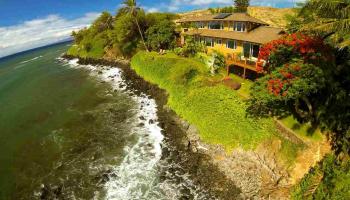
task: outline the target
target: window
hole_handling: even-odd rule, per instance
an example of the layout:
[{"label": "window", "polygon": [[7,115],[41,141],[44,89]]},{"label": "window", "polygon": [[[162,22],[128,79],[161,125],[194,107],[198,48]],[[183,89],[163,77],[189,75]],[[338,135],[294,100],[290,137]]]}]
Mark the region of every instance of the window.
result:
[{"label": "window", "polygon": [[206,38],[205,42],[206,40],[206,46],[211,47],[215,46],[214,45],[213,40],[212,38]]},{"label": "window", "polygon": [[217,45],[221,45],[222,44],[222,40],[221,39],[217,39],[216,42]]},{"label": "window", "polygon": [[244,22],[235,22],[234,25],[234,30],[240,32],[245,32],[246,26]]},{"label": "window", "polygon": [[205,28],[205,23],[203,22],[197,22],[196,25],[197,28],[201,29]]},{"label": "window", "polygon": [[234,40],[228,40],[227,43],[227,48],[234,49],[238,48],[237,47],[236,41]]},{"label": "window", "polygon": [[253,57],[257,58],[259,54],[260,46],[258,45],[252,45],[252,57]]},{"label": "window", "polygon": [[248,58],[252,57],[257,58],[259,53],[260,47],[259,45],[246,42],[245,44],[244,42],[243,48],[244,56]]},{"label": "window", "polygon": [[224,29],[224,24],[221,22],[209,22],[209,29]]}]

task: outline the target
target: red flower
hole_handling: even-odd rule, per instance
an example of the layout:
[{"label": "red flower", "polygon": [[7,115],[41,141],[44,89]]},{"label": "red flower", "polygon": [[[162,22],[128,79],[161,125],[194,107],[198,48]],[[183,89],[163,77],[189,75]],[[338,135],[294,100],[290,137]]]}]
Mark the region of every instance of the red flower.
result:
[{"label": "red flower", "polygon": [[[291,47],[293,52],[299,53],[301,54],[301,58],[305,60],[305,62],[311,62],[317,58],[312,55],[316,52],[321,52],[324,56],[321,57],[325,58],[329,54],[327,51],[328,47],[324,44],[322,39],[318,38],[313,38],[303,34],[299,33],[295,33],[293,34],[287,35],[282,38],[270,42],[261,47],[258,57],[258,62],[264,61],[266,62],[266,66],[258,65],[257,70],[259,73],[266,72],[269,67],[270,56],[276,53],[276,51],[282,47]],[[298,72],[301,69],[297,69]],[[310,57],[310,60],[307,59]]]}]

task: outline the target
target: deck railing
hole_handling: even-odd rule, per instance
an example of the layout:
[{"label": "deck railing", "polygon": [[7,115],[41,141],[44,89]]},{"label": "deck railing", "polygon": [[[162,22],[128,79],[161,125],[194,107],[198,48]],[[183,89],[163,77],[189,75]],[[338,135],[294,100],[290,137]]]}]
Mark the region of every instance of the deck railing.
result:
[{"label": "deck railing", "polygon": [[238,66],[243,68],[243,76],[245,79],[246,73],[246,69],[248,69],[257,72],[257,61],[253,60],[249,58],[244,58],[240,57],[235,54],[227,54],[226,59],[225,57],[227,68],[227,73],[229,73],[229,66],[234,65],[234,66]]}]

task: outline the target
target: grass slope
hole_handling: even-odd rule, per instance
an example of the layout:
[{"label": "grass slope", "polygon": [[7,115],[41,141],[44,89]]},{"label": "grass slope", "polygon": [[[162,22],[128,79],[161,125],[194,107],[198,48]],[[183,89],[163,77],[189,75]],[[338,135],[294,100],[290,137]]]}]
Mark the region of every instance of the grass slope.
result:
[{"label": "grass slope", "polygon": [[169,106],[180,116],[199,128],[201,138],[206,142],[212,144],[219,144],[223,146],[228,150],[240,146],[244,148],[254,148],[259,144],[278,135],[275,129],[275,125],[271,119],[264,119],[258,120],[246,117],[246,103],[240,98],[238,93],[219,83],[214,85],[208,83],[210,78],[205,65],[195,59],[185,58],[179,57],[172,54],[160,55],[153,53],[140,52],[132,58],[131,66],[134,70],[148,81],[155,84],[169,92]]}]

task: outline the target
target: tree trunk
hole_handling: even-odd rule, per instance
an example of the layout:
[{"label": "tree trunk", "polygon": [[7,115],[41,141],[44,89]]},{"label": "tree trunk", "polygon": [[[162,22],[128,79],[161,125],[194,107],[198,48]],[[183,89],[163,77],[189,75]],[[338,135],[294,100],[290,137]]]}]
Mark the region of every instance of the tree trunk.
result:
[{"label": "tree trunk", "polygon": [[149,52],[148,48],[145,42],[141,29],[138,21],[137,16],[134,16],[135,20],[136,23],[141,37],[143,44],[147,52]]},{"label": "tree trunk", "polygon": [[296,113],[298,113],[301,118],[304,118],[313,116],[313,108],[311,103],[307,97],[301,97],[301,100],[303,100],[305,104],[306,104],[308,108],[308,112],[304,111],[299,108],[300,104],[300,99],[297,100],[295,104],[295,109]]}]

